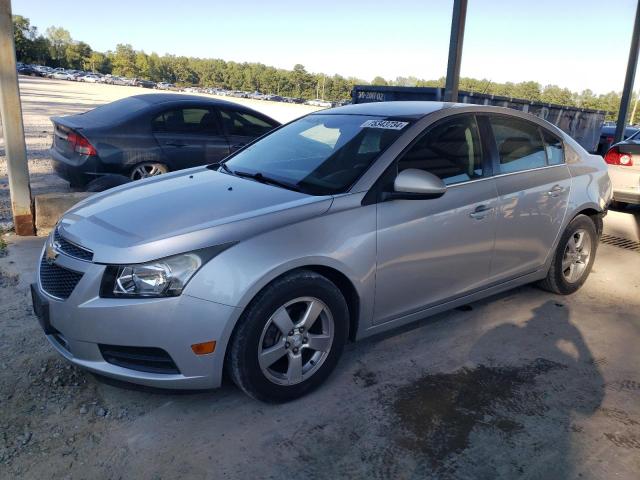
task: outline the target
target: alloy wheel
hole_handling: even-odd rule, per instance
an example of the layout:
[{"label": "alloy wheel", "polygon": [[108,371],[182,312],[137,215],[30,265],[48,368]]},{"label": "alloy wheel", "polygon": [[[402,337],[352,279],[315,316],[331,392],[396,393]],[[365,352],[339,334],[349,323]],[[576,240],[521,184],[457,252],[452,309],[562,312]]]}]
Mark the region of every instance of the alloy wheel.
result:
[{"label": "alloy wheel", "polygon": [[300,297],[287,302],[277,309],[269,319],[263,329],[258,346],[258,359],[261,370],[268,380],[279,385],[293,385],[298,384],[306,380],[316,373],[328,356],[334,339],[334,321],[331,312],[325,303],[314,297]]},{"label": "alloy wheel", "polygon": [[562,272],[566,281],[570,283],[575,283],[581,279],[587,269],[591,257],[592,243],[591,234],[583,229],[577,229],[569,238],[565,248],[562,263]]},{"label": "alloy wheel", "polygon": [[143,164],[134,168],[131,174],[132,180],[137,180],[150,177],[159,175],[165,173],[158,165],[154,164]]}]

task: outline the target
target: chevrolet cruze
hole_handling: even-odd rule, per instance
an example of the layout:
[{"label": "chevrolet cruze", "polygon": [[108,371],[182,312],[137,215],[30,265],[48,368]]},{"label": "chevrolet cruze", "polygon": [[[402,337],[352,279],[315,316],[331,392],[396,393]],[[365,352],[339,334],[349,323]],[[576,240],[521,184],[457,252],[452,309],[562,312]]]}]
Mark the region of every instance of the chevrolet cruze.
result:
[{"label": "chevrolet cruze", "polygon": [[322,383],[335,367],[346,343],[533,281],[555,294],[572,294],[585,282],[594,261],[603,218],[613,193],[603,158],[591,155],[558,128],[534,116],[505,108],[428,102],[389,102],[352,105],[314,113],[277,129],[217,164],[177,172],[119,187],[88,198],[66,213],[47,240],[37,270],[37,283],[32,286],[35,311],[50,343],[65,359],[98,374],[150,386],[194,389],[220,386],[224,370],[243,391],[262,401],[284,401],[304,395]]}]

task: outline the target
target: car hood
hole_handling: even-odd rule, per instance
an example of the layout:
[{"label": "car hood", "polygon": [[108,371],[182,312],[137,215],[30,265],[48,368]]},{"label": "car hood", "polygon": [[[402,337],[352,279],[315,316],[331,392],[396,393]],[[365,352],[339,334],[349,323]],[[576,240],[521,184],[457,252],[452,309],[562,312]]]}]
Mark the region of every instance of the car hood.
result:
[{"label": "car hood", "polygon": [[76,205],[62,217],[59,228],[65,238],[94,252],[94,262],[119,264],[144,262],[197,249],[239,241],[265,231],[323,214],[331,205],[332,197],[312,196],[210,170],[205,167],[199,167],[128,184],[90,197]]}]

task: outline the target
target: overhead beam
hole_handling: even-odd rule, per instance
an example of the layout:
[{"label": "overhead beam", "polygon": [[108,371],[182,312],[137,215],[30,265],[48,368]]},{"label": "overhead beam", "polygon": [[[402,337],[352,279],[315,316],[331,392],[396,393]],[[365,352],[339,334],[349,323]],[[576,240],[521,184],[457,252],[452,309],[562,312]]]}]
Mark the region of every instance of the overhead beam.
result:
[{"label": "overhead beam", "polygon": [[624,138],[624,134],[626,127],[626,119],[629,108],[635,79],[640,42],[640,0],[639,0],[636,9],[634,25],[625,80],[620,105],[619,112],[614,139],[614,144],[620,141]]},{"label": "overhead beam", "polygon": [[454,0],[451,30],[449,51],[445,90],[445,101],[453,102],[457,102],[459,85],[461,61],[467,9],[467,0]]},{"label": "overhead beam", "polygon": [[23,124],[18,81],[16,67],[16,60],[13,36],[13,29],[10,0],[0,0],[0,113],[4,138],[4,145],[7,164],[10,195],[15,231],[17,235],[35,235],[33,211]]}]

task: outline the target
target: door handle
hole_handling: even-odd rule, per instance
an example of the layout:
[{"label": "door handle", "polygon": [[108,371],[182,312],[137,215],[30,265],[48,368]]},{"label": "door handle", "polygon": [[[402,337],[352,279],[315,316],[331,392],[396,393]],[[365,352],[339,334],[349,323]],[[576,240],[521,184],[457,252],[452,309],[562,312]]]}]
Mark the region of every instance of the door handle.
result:
[{"label": "door handle", "polygon": [[564,190],[564,188],[559,185],[554,185],[546,194],[547,196],[552,197],[558,197]]},{"label": "door handle", "polygon": [[470,217],[475,219],[480,220],[486,217],[493,209],[493,207],[490,207],[486,205],[480,205],[474,209],[474,211],[469,214]]},{"label": "door handle", "polygon": [[188,145],[186,143],[168,142],[164,144],[168,146],[179,147],[184,147]]},{"label": "door handle", "polygon": [[231,148],[234,149],[238,149],[243,147],[247,144],[245,143],[238,143],[240,144],[235,144],[231,145]]}]

